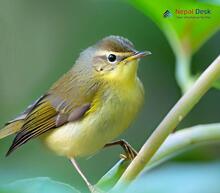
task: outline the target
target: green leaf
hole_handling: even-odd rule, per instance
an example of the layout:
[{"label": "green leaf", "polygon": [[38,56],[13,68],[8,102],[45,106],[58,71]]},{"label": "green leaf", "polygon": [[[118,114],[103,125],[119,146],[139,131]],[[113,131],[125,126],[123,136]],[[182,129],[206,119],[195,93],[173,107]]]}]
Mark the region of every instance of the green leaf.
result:
[{"label": "green leaf", "polygon": [[[164,33],[167,37],[170,43],[173,48],[174,52],[176,52],[175,48],[178,46],[190,53],[195,52],[213,33],[219,29],[220,25],[220,7],[216,4],[209,4],[207,0],[207,2],[200,2],[192,0],[183,0],[185,1],[173,0],[166,1],[160,0],[149,1],[143,0],[128,0],[133,6],[137,8],[153,20]],[[194,10],[193,14],[186,14],[184,15],[175,13],[178,10]],[[212,12],[209,14],[196,14],[195,9],[206,10],[208,9]],[[167,10],[171,11],[172,16],[164,19],[163,14]],[[194,17],[199,16],[206,16],[209,18],[189,18],[190,16]],[[182,18],[178,17],[182,16]]]},{"label": "green leaf", "polygon": [[213,86],[215,87],[213,88],[220,89],[220,77],[219,80],[215,82]]},{"label": "green leaf", "polygon": [[77,190],[69,185],[59,182],[54,181],[46,177],[37,177],[39,178],[28,179],[24,179],[13,182],[12,183],[0,186],[0,193],[80,193]]},{"label": "green leaf", "polygon": [[119,179],[127,167],[130,163],[130,160],[126,159],[122,159],[120,160],[100,179],[96,185],[99,188],[106,191],[111,189]]},{"label": "green leaf", "polygon": [[196,163],[172,164],[166,165],[158,170],[154,170],[154,171],[143,174],[139,177],[131,184],[126,191],[126,193],[134,192],[137,193],[219,193],[220,189],[220,185],[219,181],[220,177],[220,162],[216,163]]},{"label": "green leaf", "polygon": [[[191,74],[191,58],[192,54],[196,52],[208,38],[212,36],[220,27],[220,10],[219,1],[215,0],[210,3],[207,1],[202,1],[186,0],[182,1],[176,0],[156,0],[152,1],[142,0],[126,0],[128,2],[154,21],[157,26],[163,31],[171,46],[176,57],[176,77],[177,81],[183,92],[184,92],[194,83],[195,79]],[[196,10],[209,10],[211,14],[196,14]],[[178,10],[186,10],[191,11],[192,14],[178,14],[181,12]],[[163,15],[167,10],[169,17],[164,17]]]}]

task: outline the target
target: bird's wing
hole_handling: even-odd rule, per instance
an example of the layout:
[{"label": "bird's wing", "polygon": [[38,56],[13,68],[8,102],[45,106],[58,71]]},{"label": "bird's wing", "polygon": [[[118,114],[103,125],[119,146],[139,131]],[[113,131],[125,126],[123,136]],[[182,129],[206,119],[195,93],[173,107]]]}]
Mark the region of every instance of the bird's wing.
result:
[{"label": "bird's wing", "polygon": [[8,125],[14,122],[19,121],[25,119],[28,113],[31,112],[32,109],[44,98],[45,98],[46,95],[43,95],[36,100],[30,105],[26,108],[26,110],[21,113],[16,117],[5,124],[6,125]]},{"label": "bird's wing", "polygon": [[24,123],[24,121],[29,112],[31,112],[31,111],[39,101],[40,101],[46,96],[41,96],[40,98],[35,101],[35,102],[28,106],[26,110],[18,115],[18,116],[13,119],[9,121],[5,124],[4,128],[0,129],[0,139],[4,138],[15,133],[18,133],[21,129]]},{"label": "bird's wing", "polygon": [[[92,88],[92,90],[84,89],[80,89],[79,85],[77,85],[77,79],[75,83],[71,81],[72,85],[65,89],[68,90],[63,90],[66,86],[62,85],[63,81],[62,79],[67,77],[65,76],[54,86],[52,88],[47,94],[31,106],[27,111],[24,119],[24,123],[21,129],[17,134],[7,154],[8,155],[17,148],[25,143],[29,140],[42,134],[48,131],[48,130],[55,129],[69,122],[72,122],[81,119],[90,108],[96,91],[97,86],[90,86],[87,88]],[[66,92],[65,94],[61,95],[62,92]],[[84,85],[80,85],[84,88]]]}]

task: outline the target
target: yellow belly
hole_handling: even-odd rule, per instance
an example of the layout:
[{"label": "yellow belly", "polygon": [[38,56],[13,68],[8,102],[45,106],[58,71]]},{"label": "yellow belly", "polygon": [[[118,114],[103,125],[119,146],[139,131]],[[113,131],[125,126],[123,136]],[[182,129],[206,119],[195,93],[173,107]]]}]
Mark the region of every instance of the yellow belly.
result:
[{"label": "yellow belly", "polygon": [[43,139],[46,144],[50,149],[54,151],[59,155],[70,157],[85,156],[90,155],[101,149],[105,144],[111,141],[119,135],[128,127],[135,117],[141,106],[143,101],[143,89],[139,79],[136,84],[131,88],[128,89],[126,95],[123,91],[115,93],[110,90],[106,95],[104,102],[96,108],[96,110],[90,113],[80,120],[75,122],[69,123],[61,127],[51,131],[45,135]]}]

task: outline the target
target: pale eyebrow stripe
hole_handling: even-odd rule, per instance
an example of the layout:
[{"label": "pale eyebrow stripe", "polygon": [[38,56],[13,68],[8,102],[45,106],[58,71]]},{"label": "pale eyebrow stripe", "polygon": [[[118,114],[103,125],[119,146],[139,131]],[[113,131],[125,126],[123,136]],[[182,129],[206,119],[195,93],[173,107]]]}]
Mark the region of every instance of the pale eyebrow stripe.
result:
[{"label": "pale eyebrow stripe", "polygon": [[118,56],[129,56],[135,52],[120,52],[108,51],[104,50],[100,50],[96,52],[97,56],[101,56],[105,55],[105,56],[109,54],[114,54]]}]

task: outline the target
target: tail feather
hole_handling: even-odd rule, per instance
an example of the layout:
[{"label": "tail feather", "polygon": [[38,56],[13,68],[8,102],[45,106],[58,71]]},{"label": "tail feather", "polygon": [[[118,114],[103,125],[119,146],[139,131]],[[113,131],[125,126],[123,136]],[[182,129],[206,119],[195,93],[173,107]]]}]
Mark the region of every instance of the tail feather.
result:
[{"label": "tail feather", "polygon": [[18,132],[22,128],[23,124],[23,120],[17,120],[19,121],[12,122],[8,124],[2,129],[0,129],[0,139],[4,138],[8,136]]}]

